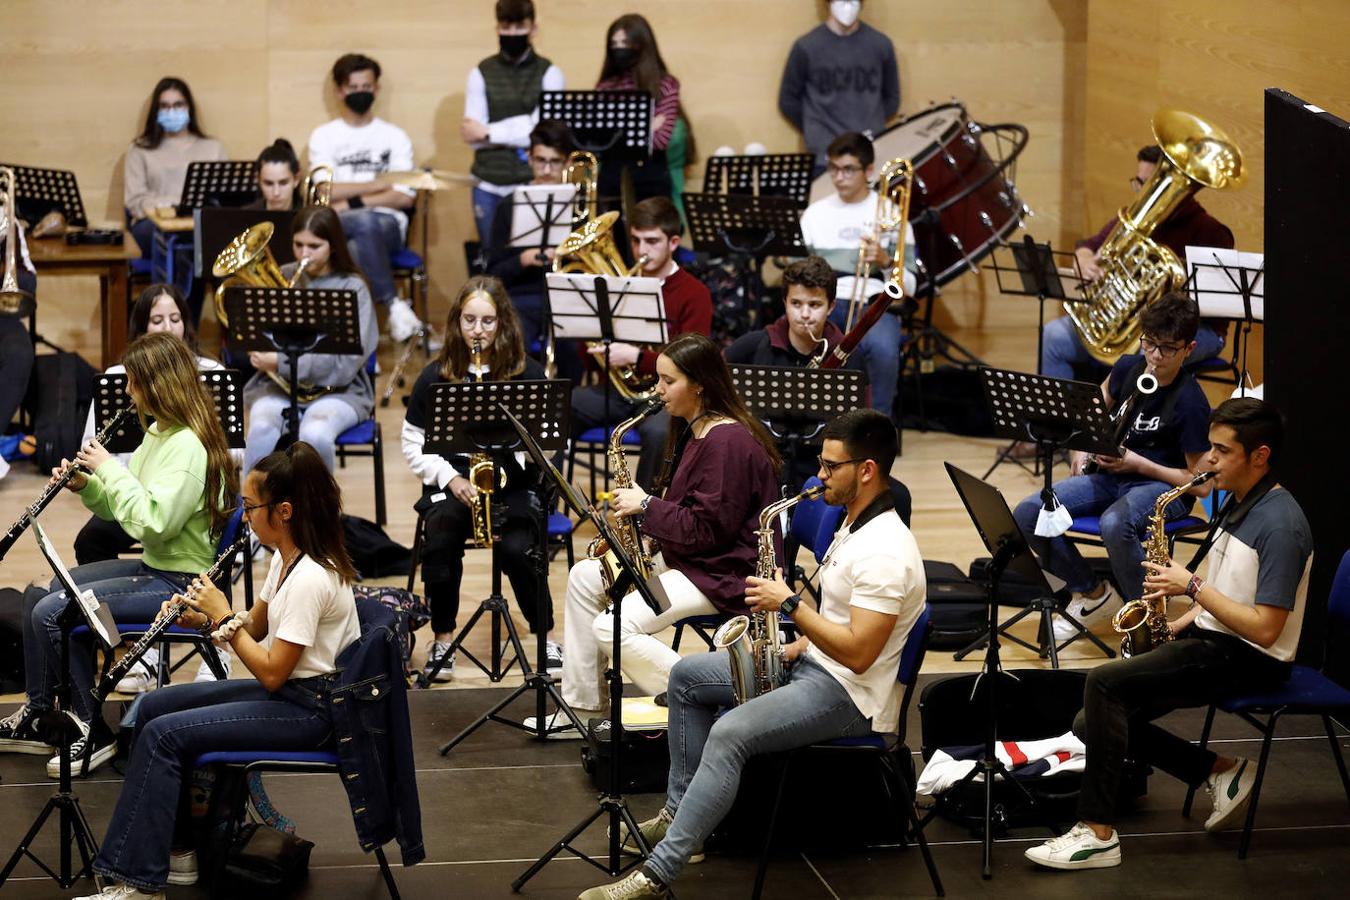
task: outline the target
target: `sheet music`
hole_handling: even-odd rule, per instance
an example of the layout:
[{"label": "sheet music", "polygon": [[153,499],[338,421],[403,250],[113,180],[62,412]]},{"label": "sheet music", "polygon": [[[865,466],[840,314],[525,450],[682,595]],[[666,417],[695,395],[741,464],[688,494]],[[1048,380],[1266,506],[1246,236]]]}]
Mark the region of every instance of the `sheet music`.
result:
[{"label": "sheet music", "polygon": [[1264,321],[1264,254],[1220,248],[1187,246],[1186,251],[1186,263],[1188,274],[1192,279],[1192,295],[1197,300],[1201,316],[1241,320],[1246,318],[1246,310],[1240,288],[1238,269],[1248,269],[1252,318],[1256,321]]},{"label": "sheet music", "polygon": [[105,614],[110,617],[106,610],[101,611],[101,605],[92,591],[79,589],[69,571],[52,545],[40,523],[35,518],[32,522],[33,532],[41,552],[53,569],[57,579],[62,585],[68,597],[75,597],[83,610],[88,625],[94,630],[105,647],[111,647],[120,641],[120,636],[115,630],[110,634],[104,619]]},{"label": "sheet music", "polygon": [[[667,342],[661,278],[640,276],[605,276],[609,289],[615,340],[633,344],[659,346]],[[556,336],[599,339],[595,275],[549,272],[547,278],[551,318]]]},{"label": "sheet music", "polygon": [[[556,247],[570,234],[572,227],[573,204],[577,191],[576,184],[550,184],[546,185],[520,185],[515,188],[510,235],[508,246],[523,249],[542,246]],[[547,215],[550,221],[543,222]]]}]

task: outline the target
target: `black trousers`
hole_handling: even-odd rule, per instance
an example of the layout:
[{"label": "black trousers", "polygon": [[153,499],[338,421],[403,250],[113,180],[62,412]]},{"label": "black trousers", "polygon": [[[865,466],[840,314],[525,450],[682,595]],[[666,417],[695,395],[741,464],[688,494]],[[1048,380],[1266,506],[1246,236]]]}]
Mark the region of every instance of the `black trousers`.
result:
[{"label": "black trousers", "polygon": [[[601,387],[577,387],[572,390],[571,434],[574,439],[586,430],[609,424],[615,425],[637,413],[638,405],[627,400],[611,387],[609,397],[609,417],[606,423],[605,389]],[[669,415],[663,411],[645,419],[637,428],[641,438],[641,447],[637,467],[632,473],[637,485],[649,490],[660,469],[670,421]]]},{"label": "black trousers", "polygon": [[96,516],[92,516],[81,529],[74,542],[77,564],[82,565],[119,558],[121,554],[130,551],[136,542],[117,522],[104,520]]},{"label": "black trousers", "polygon": [[1192,627],[1177,639],[1144,654],[1098,666],[1087,677],[1083,709],[1074,722],[1074,733],[1086,744],[1087,752],[1078,805],[1081,820],[1114,825],[1124,759],[1155,766],[1191,786],[1199,786],[1210,773],[1217,755],[1155,725],[1152,721],[1176,709],[1206,706],[1218,698],[1280,684],[1288,675],[1290,667],[1228,634]]},{"label": "black trousers", "polygon": [[[457,625],[466,542],[474,537],[471,510],[447,491],[427,491],[417,505],[425,520],[425,534],[421,554],[423,581],[432,616],[431,625],[435,633],[453,632]],[[494,524],[500,519],[500,543],[495,553],[532,633],[551,630],[554,625],[551,600],[546,581],[541,594],[538,571],[538,554],[545,553],[546,536],[539,533],[538,501],[530,490],[498,491],[493,508]]]}]

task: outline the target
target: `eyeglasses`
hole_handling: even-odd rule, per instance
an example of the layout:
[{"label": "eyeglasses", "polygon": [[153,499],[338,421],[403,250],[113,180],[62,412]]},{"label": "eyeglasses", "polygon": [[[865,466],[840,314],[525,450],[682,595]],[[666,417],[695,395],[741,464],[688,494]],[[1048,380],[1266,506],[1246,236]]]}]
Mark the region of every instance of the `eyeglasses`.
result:
[{"label": "eyeglasses", "polygon": [[561,158],[545,158],[535,155],[530,155],[530,164],[542,169],[562,169],[566,161]]},{"label": "eyeglasses", "polygon": [[863,167],[855,165],[838,165],[831,163],[827,165],[827,170],[830,175],[842,175],[848,177],[852,177],[857,175],[864,171]]},{"label": "eyeglasses", "polygon": [[1140,351],[1145,355],[1151,352],[1156,352],[1163,360],[1169,360],[1184,349],[1184,345],[1164,344],[1160,344],[1146,338],[1140,338]]},{"label": "eyeglasses", "polygon": [[272,502],[262,503],[252,505],[245,503],[242,504],[243,512],[246,516],[257,510],[267,508],[276,504],[276,500]]},{"label": "eyeglasses", "polygon": [[1144,179],[1139,178],[1137,175],[1129,179],[1129,183],[1132,189],[1138,191],[1145,183]]},{"label": "eyeglasses", "polygon": [[497,326],[498,318],[494,316],[486,316],[481,318],[473,316],[461,316],[460,321],[461,327],[467,331],[471,331],[477,326],[481,326],[484,331],[491,331]]},{"label": "eyeglasses", "polygon": [[817,456],[819,467],[825,471],[827,477],[832,477],[836,470],[844,465],[862,463],[867,461],[867,458],[856,458],[840,461],[827,461],[822,456]]}]

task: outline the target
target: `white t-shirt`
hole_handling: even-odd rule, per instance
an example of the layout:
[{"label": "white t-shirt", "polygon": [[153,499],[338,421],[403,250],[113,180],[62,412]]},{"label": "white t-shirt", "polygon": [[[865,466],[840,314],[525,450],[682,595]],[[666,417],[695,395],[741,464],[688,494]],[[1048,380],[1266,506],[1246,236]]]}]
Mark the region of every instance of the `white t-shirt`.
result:
[{"label": "white t-shirt", "polygon": [[[334,181],[342,183],[361,183],[371,181],[384,172],[410,170],[414,167],[412,143],[406,132],[397,126],[376,117],[364,126],[354,127],[340,117],[315,128],[310,137],[308,152],[310,166],[327,165],[332,167]],[[406,239],[407,217],[403,210],[377,206],[372,209],[396,218]],[[394,189],[411,196],[417,195],[413,189],[399,186]]]},{"label": "white t-shirt", "polygon": [[360,630],[352,589],[336,574],[303,555],[278,590],[283,570],[281,553],[274,553],[268,575],[258,599],[267,603],[268,632],[261,644],[270,651],[273,641],[278,638],[304,647],[290,677],[294,679],[330,674],[336,670],[336,657],[359,636]]},{"label": "white t-shirt", "polygon": [[[858,249],[863,237],[872,232],[877,203],[877,192],[869,191],[864,200],[854,203],[845,203],[836,192],[813,203],[802,214],[801,225],[804,241],[812,253],[825,258],[836,272],[855,272]],[[903,285],[907,296],[913,296],[917,286],[915,271],[915,236],[911,225],[906,223],[906,255]],[[835,297],[845,299],[851,298],[854,277],[846,275],[839,279]],[[873,276],[868,281],[865,299],[884,290],[884,281]],[[882,246],[892,253],[895,246],[895,231],[888,231],[882,235]]]},{"label": "white t-shirt", "polygon": [[912,627],[922,611],[926,598],[926,582],[922,557],[913,536],[893,509],[875,515],[854,531],[847,522],[838,530],[822,564],[820,614],[829,622],[842,625],[849,624],[852,606],[898,617],[880,655],[866,671],[858,675],[811,643],[806,654],[840,682],[861,713],[871,718],[874,732],[897,733],[901,685],[897,680],[900,655]]}]

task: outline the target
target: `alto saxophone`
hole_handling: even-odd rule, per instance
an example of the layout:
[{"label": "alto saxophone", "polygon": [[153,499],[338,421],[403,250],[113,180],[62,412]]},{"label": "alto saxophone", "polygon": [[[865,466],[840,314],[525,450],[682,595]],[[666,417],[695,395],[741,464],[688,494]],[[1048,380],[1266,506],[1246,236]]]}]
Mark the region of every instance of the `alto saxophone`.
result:
[{"label": "alto saxophone", "polygon": [[[1121,642],[1121,657],[1126,658],[1146,652],[1175,639],[1168,625],[1167,610],[1168,597],[1164,596],[1150,600],[1138,599],[1125,603],[1112,619],[1113,630],[1123,635]],[[1170,503],[1190,490],[1214,477],[1216,473],[1211,471],[1199,474],[1190,481],[1163,493],[1156,500],[1146,544],[1146,559],[1152,563],[1165,566],[1169,563],[1170,557],[1165,531],[1165,509]]]},{"label": "alto saxophone", "polygon": [[[491,501],[497,487],[506,487],[506,476],[505,471],[498,473],[490,453],[479,452],[471,455],[468,478],[473,488],[471,511],[475,546],[482,548],[490,546],[494,539],[491,516]],[[481,382],[483,378],[481,364],[481,342],[475,341],[472,348],[472,366],[477,371],[476,380]]]},{"label": "alto saxophone", "polygon": [[[786,666],[776,613],[753,612],[734,617],[720,626],[713,636],[714,647],[728,651],[733,692],[738,706],[781,685],[786,680]],[[782,513],[802,501],[816,498],[824,492],[823,485],[817,485],[795,496],[777,501],[762,510],[759,519],[756,578],[773,579],[777,567],[773,538],[773,522]]]},{"label": "alto saxophone", "polygon": [[[636,415],[620,423],[611,433],[607,453],[615,487],[620,489],[634,487],[622,445],[623,437],[645,419],[664,408],[665,402],[658,398],[644,405]],[[614,528],[623,551],[633,563],[644,582],[650,578],[653,566],[651,556],[640,530],[641,516],[633,515],[622,518]],[[587,557],[601,560],[601,573],[606,593],[612,591],[623,570],[616,556],[603,536],[596,536],[588,546]]]}]

